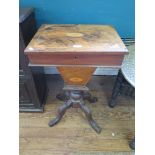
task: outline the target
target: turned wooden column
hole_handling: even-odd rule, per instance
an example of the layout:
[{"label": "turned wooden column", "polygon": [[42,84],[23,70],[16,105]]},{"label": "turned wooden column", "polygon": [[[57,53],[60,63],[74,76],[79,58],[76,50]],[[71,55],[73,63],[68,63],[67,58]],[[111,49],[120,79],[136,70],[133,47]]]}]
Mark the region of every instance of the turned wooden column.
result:
[{"label": "turned wooden column", "polygon": [[68,108],[73,107],[79,108],[84,112],[87,119],[92,128],[98,133],[102,132],[101,131],[101,129],[97,124],[92,117],[91,111],[88,108],[84,103],[84,99],[83,96],[84,92],[88,91],[88,89],[86,86],[87,83],[90,79],[92,75],[96,68],[94,67],[68,67],[60,66],[62,67],[57,67],[57,68],[61,75],[63,79],[66,86],[64,88],[67,94],[68,98],[68,100],[59,108],[57,113],[57,117],[49,122],[49,126],[53,126],[59,122],[65,113]]}]

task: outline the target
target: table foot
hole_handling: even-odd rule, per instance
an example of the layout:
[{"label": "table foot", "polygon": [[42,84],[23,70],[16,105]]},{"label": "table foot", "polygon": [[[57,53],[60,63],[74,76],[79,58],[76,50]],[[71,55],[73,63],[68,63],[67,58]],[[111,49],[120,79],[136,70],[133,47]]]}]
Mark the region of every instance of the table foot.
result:
[{"label": "table foot", "polygon": [[94,130],[98,133],[100,133],[102,129],[99,127],[92,117],[92,115],[90,110],[87,106],[83,105],[85,104],[81,102],[80,104],[79,102],[80,106],[80,107],[85,114],[86,117],[89,123]]},{"label": "table foot", "polygon": [[[61,119],[65,113],[68,108],[76,106],[82,109],[83,113],[84,112],[87,119],[92,128],[98,133],[100,133],[102,129],[99,127],[92,117],[91,111],[90,111],[88,107],[84,105],[84,101],[82,100],[87,99],[87,100],[91,98],[92,98],[90,93],[86,93],[82,91],[78,90],[67,91],[65,98],[63,93],[63,95],[59,95],[64,99],[68,98],[68,102],[67,100],[59,109],[58,112],[57,117],[49,122],[49,126],[51,127],[57,124]],[[97,101],[97,100],[98,99],[94,100]]]},{"label": "table foot", "polygon": [[55,125],[61,120],[67,109],[71,107],[72,103],[70,100],[69,101],[65,103],[60,107],[59,106],[57,117],[49,122],[49,126],[51,127]]},{"label": "table foot", "polygon": [[67,101],[69,98],[65,92],[62,92],[56,95],[56,97],[57,99],[63,101]]},{"label": "table foot", "polygon": [[98,101],[97,97],[93,97],[89,92],[84,92],[82,95],[84,100],[88,100],[90,103],[94,103]]},{"label": "table foot", "polygon": [[108,104],[110,108],[114,108],[116,104],[116,101],[113,99],[111,99]]},{"label": "table foot", "polygon": [[129,145],[132,150],[135,150],[135,138],[133,139],[132,140]]}]

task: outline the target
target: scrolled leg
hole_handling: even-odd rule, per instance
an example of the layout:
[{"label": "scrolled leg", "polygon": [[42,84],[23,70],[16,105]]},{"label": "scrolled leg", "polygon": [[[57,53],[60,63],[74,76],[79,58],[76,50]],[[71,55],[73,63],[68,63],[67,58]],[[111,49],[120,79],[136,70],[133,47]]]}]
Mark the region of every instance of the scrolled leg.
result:
[{"label": "scrolled leg", "polygon": [[94,103],[98,101],[97,97],[93,97],[89,92],[84,92],[82,95],[84,100],[88,100],[90,103]]},{"label": "scrolled leg", "polygon": [[99,127],[92,117],[91,111],[90,111],[88,107],[83,104],[85,103],[79,103],[80,107],[85,114],[87,118],[89,123],[94,130],[98,133],[100,133],[102,129]]},{"label": "scrolled leg", "polygon": [[121,86],[122,84],[123,77],[121,73],[121,71],[119,71],[115,84],[113,89],[111,98],[108,104],[110,108],[111,107],[112,108],[116,106],[117,102],[116,101],[118,94],[119,96]]},{"label": "scrolled leg", "polygon": [[69,101],[65,103],[60,107],[59,106],[57,117],[49,122],[49,126],[51,127],[57,124],[61,119],[65,113],[67,109],[71,107],[72,103],[70,100]]},{"label": "scrolled leg", "polygon": [[64,102],[68,100],[69,98],[68,94],[66,92],[62,92],[58,94],[57,93],[56,98],[59,100],[64,101]]}]

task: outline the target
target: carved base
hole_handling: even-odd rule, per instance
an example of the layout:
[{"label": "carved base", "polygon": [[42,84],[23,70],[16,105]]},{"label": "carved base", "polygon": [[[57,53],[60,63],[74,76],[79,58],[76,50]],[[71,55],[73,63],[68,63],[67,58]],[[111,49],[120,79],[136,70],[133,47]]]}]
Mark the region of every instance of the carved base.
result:
[{"label": "carved base", "polygon": [[66,94],[65,92],[62,92],[58,94],[57,93],[56,98],[59,100],[64,101],[64,102],[68,100],[69,98]]},{"label": "carved base", "polygon": [[[65,113],[67,109],[68,109],[73,106],[77,106],[84,112],[87,119],[92,128],[98,133],[102,132],[101,131],[101,129],[97,124],[92,117],[92,116],[91,112],[87,106],[85,106],[84,101],[84,96],[86,97],[85,99],[89,96],[90,98],[90,94],[88,92],[87,95],[82,91],[78,90],[72,90],[67,92],[67,96],[68,100],[66,101],[65,102],[60,108],[59,106],[58,113],[55,119],[54,119],[49,122],[49,126],[51,126],[51,127],[57,124],[61,119]],[[63,94],[62,96],[64,97]]]},{"label": "carved base", "polygon": [[[84,92],[80,95],[82,95],[83,100],[87,100],[91,103],[94,103],[98,101],[97,97],[92,96],[89,92]],[[58,99],[65,102],[66,101],[70,98],[69,97],[66,93],[67,92],[62,92],[56,95],[57,100]]]}]

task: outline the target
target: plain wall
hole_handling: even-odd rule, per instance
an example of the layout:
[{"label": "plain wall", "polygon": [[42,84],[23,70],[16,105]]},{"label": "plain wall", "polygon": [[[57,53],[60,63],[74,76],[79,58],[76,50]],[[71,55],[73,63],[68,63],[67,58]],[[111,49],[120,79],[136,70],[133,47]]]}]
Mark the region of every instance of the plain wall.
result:
[{"label": "plain wall", "polygon": [[114,26],[115,27],[122,38],[134,38],[135,36],[135,1],[133,0],[20,0],[19,3],[20,7],[33,7],[35,8],[35,12],[37,25],[38,27],[42,24],[46,24],[50,23],[57,24],[109,24]]}]

